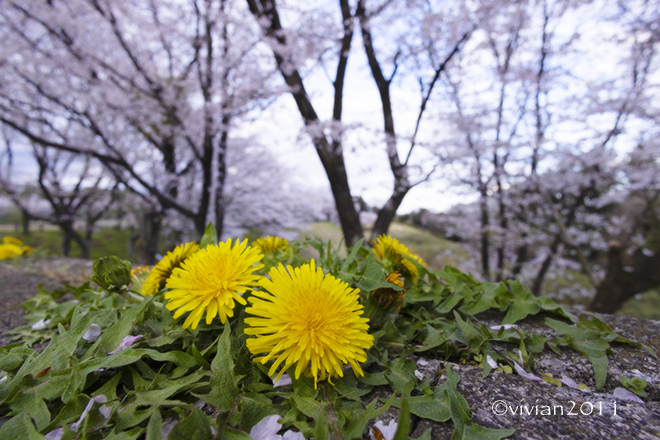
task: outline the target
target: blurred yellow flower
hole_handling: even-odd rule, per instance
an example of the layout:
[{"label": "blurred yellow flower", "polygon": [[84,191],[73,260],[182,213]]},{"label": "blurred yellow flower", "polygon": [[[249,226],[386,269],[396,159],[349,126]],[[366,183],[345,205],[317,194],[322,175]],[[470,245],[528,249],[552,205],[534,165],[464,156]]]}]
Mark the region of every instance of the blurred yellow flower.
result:
[{"label": "blurred yellow flower", "polygon": [[258,248],[247,246],[247,239],[240,243],[237,239],[233,248],[230,239],[217,245],[210,245],[194,254],[183,262],[181,267],[174,269],[166,284],[170,290],[164,296],[169,300],[166,307],[170,310],[178,309],[173,316],[177,318],[186,312],[191,312],[182,327],[195,329],[206,310],[206,323],[210,324],[216,315],[220,316],[221,323],[225,323],[228,317],[232,317],[235,303],[247,304],[241,295],[251,286],[255,286],[260,277],[252,273],[264,266],[258,263],[263,257]]},{"label": "blurred yellow flower", "polygon": [[406,275],[410,275],[415,282],[418,274],[417,267],[406,256],[411,258],[426,267],[426,264],[418,255],[413,253],[404,245],[394,238],[383,234],[379,236],[377,240],[373,243],[373,253],[381,260],[387,263],[389,270],[397,270],[402,272]]},{"label": "blurred yellow flower", "polygon": [[144,266],[139,266],[131,270],[131,276],[134,277],[142,275],[150,272],[150,266],[146,265],[142,265]]},{"label": "blurred yellow flower", "polygon": [[23,254],[21,247],[14,244],[2,243],[0,246],[0,260],[15,258]]},{"label": "blurred yellow flower", "polygon": [[190,242],[177,246],[174,250],[167,253],[164,258],[155,265],[151,270],[140,291],[143,296],[151,296],[155,294],[165,287],[166,281],[174,269],[180,266],[182,262],[199,250],[199,245],[194,242]]},{"label": "blurred yellow flower", "polygon": [[374,337],[368,333],[368,319],[363,317],[363,306],[358,303],[359,289],[351,289],[348,284],[330,275],[324,275],[321,268],[316,268],[314,260],[298,268],[279,266],[270,270],[269,274],[272,280],[262,279],[259,285],[267,291],[256,291],[247,299],[253,304],[245,310],[256,317],[245,318],[245,323],[251,327],[245,329],[245,334],[257,336],[246,341],[247,347],[253,354],[265,354],[254,361],[264,364],[274,359],[268,374],[272,376],[283,365],[277,376],[277,380],[295,363],[295,377],[299,378],[301,373],[313,377],[316,385],[318,381],[343,375],[342,367],[346,364],[350,365],[356,375],[363,375],[359,362],[366,361],[366,349],[373,347]]},{"label": "blurred yellow flower", "polygon": [[271,253],[280,250],[286,252],[290,247],[288,240],[280,237],[274,236],[266,236],[258,239],[254,241],[253,246],[257,247],[264,253]]},{"label": "blurred yellow flower", "polygon": [[3,236],[3,243],[7,244],[11,244],[15,245],[19,247],[23,246],[23,245],[22,241],[14,237],[9,236],[5,236],[4,238]]},{"label": "blurred yellow flower", "polygon": [[2,242],[0,245],[0,260],[15,258],[22,255],[28,255],[32,253],[33,249],[32,247],[23,245],[22,241],[14,237],[8,236],[4,236]]}]

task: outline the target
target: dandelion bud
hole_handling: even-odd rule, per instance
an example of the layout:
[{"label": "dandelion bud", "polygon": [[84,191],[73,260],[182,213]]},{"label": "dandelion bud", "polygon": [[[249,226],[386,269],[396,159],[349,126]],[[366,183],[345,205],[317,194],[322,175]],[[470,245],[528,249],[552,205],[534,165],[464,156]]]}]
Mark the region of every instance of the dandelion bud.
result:
[{"label": "dandelion bud", "polygon": [[93,264],[94,273],[90,278],[103,289],[109,291],[120,291],[131,282],[131,265],[128,261],[122,260],[114,256],[98,258]]},{"label": "dandelion bud", "polygon": [[365,317],[369,318],[373,325],[381,324],[390,313],[400,310],[406,291],[403,287],[405,285],[399,272],[393,271],[386,277],[386,281],[400,288],[398,290],[394,287],[387,287],[376,289],[369,293],[366,299],[365,310]]}]

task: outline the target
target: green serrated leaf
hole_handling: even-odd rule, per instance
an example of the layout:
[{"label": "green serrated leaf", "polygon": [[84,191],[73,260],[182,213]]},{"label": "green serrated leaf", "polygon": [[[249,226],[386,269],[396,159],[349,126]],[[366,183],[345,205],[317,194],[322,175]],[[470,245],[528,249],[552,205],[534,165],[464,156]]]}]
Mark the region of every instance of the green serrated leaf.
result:
[{"label": "green serrated leaf", "polygon": [[212,223],[209,223],[206,228],[202,237],[200,241],[200,249],[204,249],[209,245],[216,245],[219,243],[216,229],[215,228]]},{"label": "green serrated leaf", "polygon": [[345,428],[344,433],[347,438],[361,438],[368,422],[373,419],[378,417],[387,411],[391,407],[396,395],[392,394],[389,399],[385,401],[381,407],[377,408],[379,400],[378,398],[373,399],[361,413]]},{"label": "green serrated leaf", "polygon": [[414,377],[415,363],[411,360],[407,359],[402,356],[393,360],[388,367],[388,370],[384,373],[394,392],[398,394],[409,396],[415,385],[415,375]]},{"label": "green serrated leaf", "polygon": [[536,297],[517,280],[506,282],[512,294],[512,299],[507,313],[502,322],[504,324],[513,324],[523,319],[528,316],[537,314],[541,309]]},{"label": "green serrated leaf", "polygon": [[240,402],[240,428],[244,431],[248,432],[259,422],[264,418],[271,415],[277,414],[277,409],[269,398],[262,394],[256,393],[248,393],[250,394],[243,395]]},{"label": "green serrated leaf", "polygon": [[384,271],[381,266],[370,257],[366,262],[362,273],[356,283],[356,286],[361,290],[366,292],[381,288],[391,288],[396,291],[401,290],[401,288],[390,283],[386,279],[387,274]]},{"label": "green serrated leaf", "polygon": [[392,440],[408,440],[411,426],[410,409],[407,396],[403,395],[401,399],[399,417],[397,430]]},{"label": "green serrated leaf", "polygon": [[212,435],[210,426],[210,422],[207,416],[200,410],[194,407],[193,406],[191,414],[172,428],[167,438],[169,440],[208,440],[212,439]]},{"label": "green serrated leaf", "polygon": [[149,420],[146,431],[145,440],[163,440],[163,424],[162,417],[159,410],[155,410]]},{"label": "green serrated leaf", "polygon": [[26,414],[21,414],[11,418],[0,427],[0,438],[4,439],[37,440],[43,440],[44,438],[37,430],[33,424],[31,418]]},{"label": "green serrated leaf", "polygon": [[218,340],[217,352],[211,364],[211,370],[212,374],[210,380],[211,392],[203,397],[209,403],[216,406],[219,411],[224,412],[229,410],[239,394],[238,381],[234,372],[234,363],[232,353],[230,338],[231,329],[227,323],[222,334]]},{"label": "green serrated leaf", "polygon": [[454,315],[456,324],[460,330],[463,334],[467,343],[470,348],[477,348],[481,347],[486,340],[484,336],[474,327],[468,323],[463,320],[458,313],[459,312],[454,311]]},{"label": "green serrated leaf", "polygon": [[226,426],[222,433],[222,440],[252,440],[251,436],[247,433],[243,431],[234,429]]},{"label": "green serrated leaf", "polygon": [[[439,422],[447,422],[451,417],[448,399],[444,389],[444,387],[433,387],[433,394],[420,396],[409,397],[408,399],[410,412],[418,417]],[[400,400],[395,400],[393,404],[396,407],[400,407],[401,404]]]},{"label": "green serrated leaf", "polygon": [[597,390],[602,388],[606,382],[608,364],[607,351],[609,348],[609,344],[603,337],[601,331],[589,328],[583,324],[571,325],[550,318],[546,318],[545,323],[559,333],[568,337],[568,345],[575,350],[587,357],[593,366]]},{"label": "green serrated leaf", "polygon": [[499,283],[482,283],[482,291],[478,293],[474,301],[468,304],[464,304],[459,310],[463,313],[471,315],[475,315],[490,309],[496,309],[503,312],[507,308],[511,295],[507,288],[505,283],[501,282]]}]

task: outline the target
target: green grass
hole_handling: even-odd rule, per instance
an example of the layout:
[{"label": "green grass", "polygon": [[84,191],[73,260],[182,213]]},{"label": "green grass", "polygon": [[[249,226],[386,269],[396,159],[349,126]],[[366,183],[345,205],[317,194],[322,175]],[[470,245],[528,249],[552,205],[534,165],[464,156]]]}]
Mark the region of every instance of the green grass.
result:
[{"label": "green grass", "polygon": [[[431,233],[403,223],[392,223],[389,233],[425,260],[430,268],[440,269],[446,265],[456,266],[470,258],[469,254],[457,243],[439,237]],[[107,228],[97,231],[94,235],[92,243],[91,258],[95,259],[103,256],[114,255],[135,263],[136,258],[128,259],[129,231]],[[660,290],[652,290],[629,299],[616,314],[627,316],[660,320]],[[35,247],[35,255],[61,255],[61,232],[57,230],[34,230],[29,236],[12,231],[0,234],[18,238],[26,244]],[[341,227],[329,222],[317,222],[312,225],[308,231],[303,232],[300,236],[316,237],[326,240],[330,240],[335,248],[342,240]],[[548,280],[544,285],[544,293],[549,294],[569,283],[589,284],[584,275],[575,272],[573,280],[563,279]],[[72,242],[71,258],[81,258],[81,252],[76,244]],[[302,253],[309,258],[317,258],[316,251],[310,248]],[[345,256],[345,247],[342,243],[343,252]],[[573,301],[574,306],[581,301]],[[364,231],[367,236],[369,231]]]},{"label": "green grass", "polygon": [[405,245],[414,253],[420,256],[427,264],[429,268],[440,269],[447,265],[453,266],[457,266],[471,258],[469,254],[458,244],[435,235],[427,231],[422,230],[413,226],[401,223],[393,223],[390,228],[389,234]]},{"label": "green grass", "polygon": [[[129,259],[128,252],[128,246],[130,235],[130,230],[119,230],[112,228],[106,228],[98,231],[93,235],[90,255],[92,260],[103,256],[114,255],[120,258],[129,260],[134,263],[136,261],[135,257]],[[35,255],[62,255],[62,233],[58,230],[34,230],[28,235],[21,233],[5,232],[3,235],[15,237],[19,239],[25,244],[35,248]],[[69,257],[74,258],[82,258],[82,252],[76,243],[72,241],[71,250]]]},{"label": "green grass", "polygon": [[[423,259],[430,268],[440,269],[446,265],[456,266],[470,258],[469,254],[458,244],[437,236],[427,231],[402,223],[392,223],[389,233]],[[317,222],[312,225],[310,230],[302,234],[304,236],[315,237],[331,241],[335,249],[342,238],[341,227],[329,222]],[[317,252],[312,250],[304,253],[306,257],[315,257]],[[365,236],[369,235],[370,231],[365,231]],[[345,246],[341,246],[345,256]]]},{"label": "green grass", "polygon": [[660,320],[660,289],[654,289],[641,294],[636,295],[624,303],[617,313],[618,315],[622,315],[647,319]]}]

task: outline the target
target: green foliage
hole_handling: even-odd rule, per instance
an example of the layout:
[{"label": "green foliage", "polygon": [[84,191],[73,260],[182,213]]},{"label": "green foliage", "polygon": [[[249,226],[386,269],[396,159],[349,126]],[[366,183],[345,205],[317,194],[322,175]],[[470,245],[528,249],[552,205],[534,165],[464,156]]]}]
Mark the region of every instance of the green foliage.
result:
[{"label": "green foliage", "polygon": [[645,398],[647,397],[647,393],[644,391],[647,385],[647,381],[645,379],[638,377],[634,377],[630,378],[623,376],[619,376],[619,380],[622,385],[639,396]]},{"label": "green foliage", "polygon": [[[0,438],[36,438],[60,428],[64,438],[132,438],[161,439],[164,431],[171,428],[168,439],[249,438],[249,431],[267,416],[280,415],[282,429],[299,431],[307,438],[366,438],[371,423],[391,407],[399,408],[398,429],[394,438],[409,438],[411,416],[456,426],[453,438],[498,439],[510,436],[514,431],[484,428],[472,422],[470,407],[457,388],[461,376],[447,367],[447,381],[438,384],[436,378],[419,379],[414,357],[421,355],[459,364],[471,362],[482,366],[485,377],[493,370],[486,357],[498,363],[496,370],[512,372],[513,359],[521,355],[523,367],[533,368],[534,356],[544,350],[568,346],[587,356],[594,366],[597,387],[604,383],[610,343],[638,344],[617,335],[596,318],[575,317],[549,299],[535,297],[518,282],[481,283],[451,267],[433,271],[418,264],[419,281],[405,280],[405,299],[400,310],[386,310],[382,323],[370,323],[375,342],[362,366],[365,374],[361,377],[346,369],[343,376],[316,384],[303,374],[287,386],[276,386],[267,374],[269,366],[256,361],[246,347],[245,308],[237,305],[226,324],[202,322],[196,331],[179,327],[185,316],[175,320],[162,293],[145,298],[130,289],[107,291],[124,281],[124,263],[109,258],[96,265],[94,278],[104,289],[94,289],[88,284],[52,292],[41,291],[24,304],[28,325],[13,330],[18,343],[0,348],[0,366],[5,377],[0,384],[0,416],[11,417],[0,429]],[[282,263],[297,266],[308,261],[301,254],[301,249],[315,249],[317,266],[361,291],[363,303],[379,288],[399,293],[404,289],[386,280],[387,273],[362,243],[344,253],[341,248],[315,239],[292,244],[292,252],[282,253]],[[488,311],[500,312],[506,325],[543,312],[559,317],[545,322],[561,336],[553,340],[511,327],[493,330],[480,323],[476,315]],[[211,225],[202,239],[202,247],[218,240]],[[39,342],[50,342],[41,353],[30,347]],[[628,381],[628,388],[642,389],[641,384]],[[509,345],[518,355],[494,346]],[[68,292],[72,299],[60,302]],[[101,328],[97,337],[91,329]]]},{"label": "green foliage", "polygon": [[570,325],[550,318],[546,319],[546,324],[563,336],[553,341],[553,345],[557,346],[562,345],[567,345],[587,357],[592,364],[594,371],[596,386],[599,390],[605,384],[608,364],[607,353],[610,349],[610,342],[628,343],[645,349],[655,355],[652,349],[620,336],[614,332],[603,322],[595,316],[590,320],[582,315],[576,325]]}]

